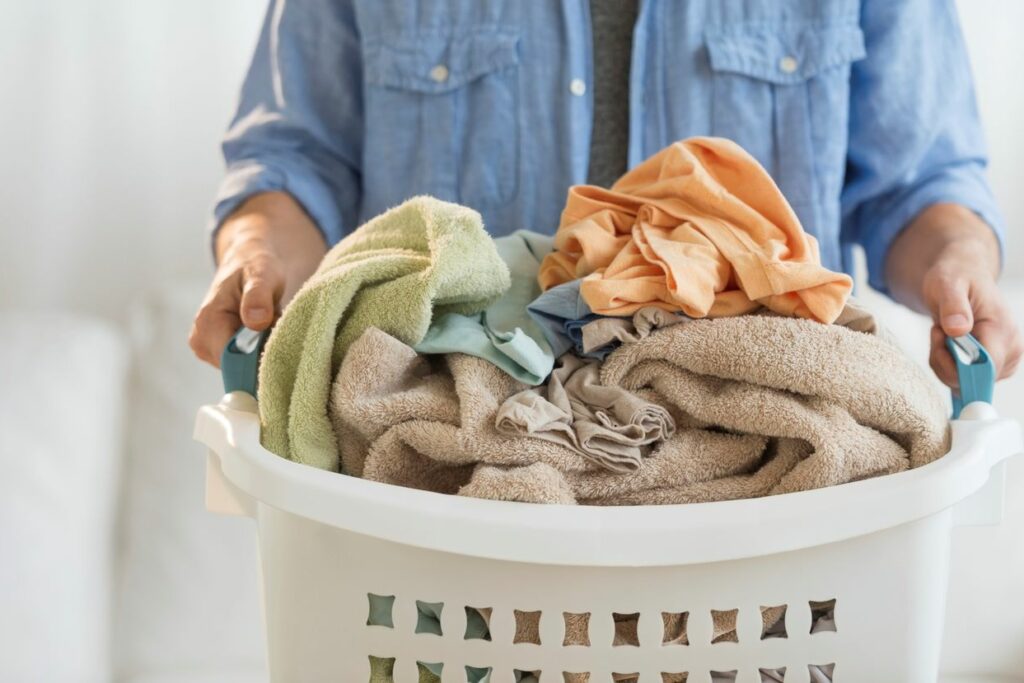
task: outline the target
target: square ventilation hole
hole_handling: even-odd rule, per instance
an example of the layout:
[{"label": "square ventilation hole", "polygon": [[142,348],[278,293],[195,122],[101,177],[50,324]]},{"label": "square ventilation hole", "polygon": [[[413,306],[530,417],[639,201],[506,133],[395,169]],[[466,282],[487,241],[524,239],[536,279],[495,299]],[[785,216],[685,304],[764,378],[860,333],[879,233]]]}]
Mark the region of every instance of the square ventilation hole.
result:
[{"label": "square ventilation hole", "polygon": [[443,602],[434,603],[416,600],[417,614],[417,622],[415,628],[415,633],[427,633],[442,636],[441,617],[444,606]]},{"label": "square ventilation hole", "polygon": [[788,605],[781,605],[779,606],[761,606],[760,609],[762,620],[762,631],[761,640],[765,640],[775,638],[788,638],[785,622],[785,617]]},{"label": "square ventilation hole", "polygon": [[443,663],[434,663],[418,661],[416,663],[419,674],[419,680],[431,680],[431,676],[437,679],[442,679],[443,667]]},{"label": "square ventilation hole", "polygon": [[836,599],[832,599],[823,601],[809,601],[809,606],[811,613],[811,624],[810,633],[831,632],[837,631],[835,613]]},{"label": "square ventilation hole", "polygon": [[831,683],[834,679],[834,675],[835,663],[819,665],[809,665],[808,670],[811,682],[814,683]]},{"label": "square ventilation hole", "polygon": [[613,646],[639,646],[638,625],[640,615],[638,611],[633,613],[613,613],[614,629]]},{"label": "square ventilation hole", "polygon": [[688,645],[687,626],[688,612],[662,612],[663,628],[663,645]]},{"label": "square ventilation hole", "polygon": [[388,658],[383,658],[372,656],[368,656],[370,667],[370,675],[368,683],[375,683],[379,681],[389,681],[393,680],[394,665],[396,660],[394,657]]},{"label": "square ventilation hole", "polygon": [[492,672],[492,667],[475,667],[466,665],[465,667],[466,679],[467,683],[481,683],[490,680],[490,676]]},{"label": "square ventilation hole", "polygon": [[539,629],[540,625],[541,611],[530,611],[514,610],[516,626],[516,631],[514,636],[513,643],[525,643],[541,645],[540,633]]},{"label": "square ventilation hole", "polygon": [[493,608],[481,608],[465,606],[466,620],[466,628],[464,638],[466,640],[478,639],[487,641],[491,641],[491,635],[489,629],[489,618]]},{"label": "square ventilation hole", "polygon": [[713,634],[717,633],[719,635],[713,635],[712,642],[715,644],[729,642],[738,643],[738,638],[737,629],[738,609],[730,610],[711,610],[711,614],[713,623]]},{"label": "square ventilation hole", "polygon": [[589,628],[590,613],[577,613],[563,612],[564,630],[563,647],[574,646],[579,646],[590,647]]},{"label": "square ventilation hole", "polygon": [[367,596],[369,605],[366,625],[371,626],[382,626],[390,628],[394,628],[393,619],[393,608],[395,600],[395,595],[384,596],[368,593]]}]

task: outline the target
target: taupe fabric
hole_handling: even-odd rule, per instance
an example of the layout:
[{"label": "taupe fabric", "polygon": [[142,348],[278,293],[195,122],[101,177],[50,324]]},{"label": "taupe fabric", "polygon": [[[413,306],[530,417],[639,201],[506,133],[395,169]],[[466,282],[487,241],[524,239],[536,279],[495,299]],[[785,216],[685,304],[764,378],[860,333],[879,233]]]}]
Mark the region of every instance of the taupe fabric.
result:
[{"label": "taupe fabric", "polygon": [[652,306],[639,309],[632,317],[601,317],[583,326],[581,330],[583,348],[585,353],[590,353],[613,343],[630,343],[638,341],[647,336],[655,329],[672,326],[688,319],[685,315],[668,311]]},{"label": "taupe fabric", "polygon": [[434,365],[380,330],[370,329],[351,347],[334,384],[331,412],[347,472],[384,482],[447,493],[528,502],[599,504],[667,504],[745,498],[823,487],[923,465],[946,453],[948,440],[945,403],[925,374],[885,338],[806,320],[760,315],[689,321],[658,331],[611,354],[601,368],[602,385],[627,389],[646,401],[666,407],[677,428],[630,472],[614,473],[562,444],[498,431],[494,421],[503,402],[527,388],[485,361],[453,353]]},{"label": "taupe fabric", "polygon": [[622,387],[601,385],[599,377],[600,363],[595,360],[583,360],[568,352],[560,358],[546,385],[525,390],[511,397],[499,408],[496,418],[498,431],[511,436],[525,435],[558,443],[580,453],[583,457],[612,472],[625,472],[637,470],[641,457],[650,450],[650,446],[674,433],[675,424],[665,408],[645,400]]}]

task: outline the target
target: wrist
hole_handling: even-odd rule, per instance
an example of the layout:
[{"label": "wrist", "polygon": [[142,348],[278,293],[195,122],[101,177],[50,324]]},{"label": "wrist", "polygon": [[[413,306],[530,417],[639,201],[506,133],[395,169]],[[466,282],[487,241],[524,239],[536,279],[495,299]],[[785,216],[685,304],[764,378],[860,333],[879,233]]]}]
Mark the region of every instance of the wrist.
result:
[{"label": "wrist", "polygon": [[320,231],[301,207],[290,195],[280,192],[269,192],[255,195],[247,199],[223,223],[217,233],[215,247],[217,262],[221,263],[240,254],[259,252],[272,254],[286,263],[296,263],[300,269],[308,269],[311,262],[314,268],[326,251],[326,245]]}]

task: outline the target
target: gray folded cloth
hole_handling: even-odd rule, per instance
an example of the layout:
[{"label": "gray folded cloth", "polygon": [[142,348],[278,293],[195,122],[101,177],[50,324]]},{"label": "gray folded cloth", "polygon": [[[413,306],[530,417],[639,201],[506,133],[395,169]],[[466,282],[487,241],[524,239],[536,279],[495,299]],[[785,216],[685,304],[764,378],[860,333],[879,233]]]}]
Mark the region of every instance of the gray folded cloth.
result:
[{"label": "gray folded cloth", "polygon": [[583,350],[588,353],[626,343],[636,342],[648,336],[653,330],[668,327],[690,319],[683,314],[666,311],[657,307],[651,306],[640,309],[630,317],[604,317],[598,318],[584,325],[581,330]]},{"label": "gray folded cloth", "polygon": [[592,462],[612,472],[635,471],[639,466],[641,457],[650,451],[650,446],[672,435],[675,429],[674,421],[666,409],[618,386],[603,386],[600,381],[600,363],[595,360],[583,360],[568,352],[562,356],[546,385],[519,392],[504,402],[497,412],[495,424],[499,432],[510,435],[525,435],[558,443],[575,451]]}]

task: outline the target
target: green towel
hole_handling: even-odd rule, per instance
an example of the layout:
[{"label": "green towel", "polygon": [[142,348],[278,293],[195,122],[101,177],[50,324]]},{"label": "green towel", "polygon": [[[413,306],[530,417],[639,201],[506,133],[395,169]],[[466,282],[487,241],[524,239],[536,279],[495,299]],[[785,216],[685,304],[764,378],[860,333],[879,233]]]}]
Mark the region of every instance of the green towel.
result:
[{"label": "green towel", "polygon": [[511,274],[511,285],[507,292],[484,311],[473,315],[451,313],[435,318],[423,340],[414,346],[416,352],[432,354],[463,353],[487,360],[518,380],[530,385],[539,385],[548,377],[554,365],[554,354],[541,328],[528,313],[527,308],[540,294],[537,275],[541,260],[553,250],[553,237],[522,230],[494,240],[499,255],[507,265]]},{"label": "green towel", "polygon": [[337,470],[341,461],[327,411],[330,388],[347,348],[371,325],[411,345],[421,342],[434,316],[449,313],[473,314],[484,309],[510,288],[509,272],[484,229],[480,215],[468,208],[427,197],[416,197],[376,217],[341,241],[327,253],[317,270],[284,311],[268,341],[261,364],[258,390],[262,446],[283,457],[324,469]]}]

